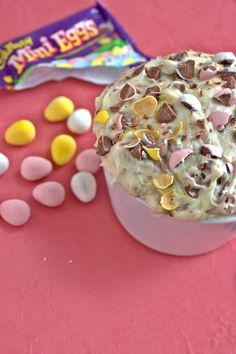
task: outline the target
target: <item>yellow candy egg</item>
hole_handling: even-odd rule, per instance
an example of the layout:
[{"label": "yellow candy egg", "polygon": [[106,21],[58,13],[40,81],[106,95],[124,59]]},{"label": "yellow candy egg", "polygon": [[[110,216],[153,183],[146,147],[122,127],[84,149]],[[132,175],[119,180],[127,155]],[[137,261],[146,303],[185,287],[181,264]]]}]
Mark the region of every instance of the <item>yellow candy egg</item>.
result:
[{"label": "yellow candy egg", "polygon": [[144,146],[143,147],[143,148],[152,160],[159,161],[163,160],[162,159],[159,153],[160,149],[158,148],[148,148]]},{"label": "yellow candy egg", "polygon": [[36,132],[34,124],[31,121],[27,120],[19,120],[9,126],[5,132],[5,136],[4,137],[6,142],[11,145],[20,146],[26,145],[33,141],[36,135]]},{"label": "yellow candy egg", "polygon": [[60,166],[67,164],[72,158],[74,155],[76,151],[77,145],[75,139],[73,138],[69,135],[65,134],[61,134],[61,135],[56,136],[53,140],[51,144],[51,155],[54,162],[56,164]]},{"label": "yellow candy egg", "polygon": [[184,128],[184,125],[182,121],[180,121],[179,125],[171,135],[167,136],[166,137],[167,140],[173,140],[177,138],[178,138],[179,134],[183,132]]},{"label": "yellow candy egg", "polygon": [[153,179],[153,183],[155,187],[161,189],[165,189],[171,185],[172,185],[174,180],[174,176],[172,175],[165,174],[161,174],[154,178]]},{"label": "yellow candy egg", "polygon": [[132,109],[137,115],[141,117],[145,115],[149,115],[153,113],[155,110],[157,106],[157,101],[155,97],[151,96],[145,96],[145,97],[138,100],[133,104]]},{"label": "yellow candy egg", "polygon": [[107,110],[104,109],[100,111],[95,115],[94,120],[94,122],[97,122],[103,125],[105,125],[109,119],[109,114]]},{"label": "yellow candy egg", "polygon": [[55,98],[49,103],[44,112],[44,118],[51,122],[56,122],[61,121],[66,119],[71,115],[74,110],[74,103],[69,98],[62,96],[60,96]]},{"label": "yellow candy egg", "polygon": [[161,201],[161,205],[164,210],[171,211],[175,209],[179,206],[178,202],[176,200],[176,192],[175,190],[171,190],[169,191],[163,195],[162,194]]}]

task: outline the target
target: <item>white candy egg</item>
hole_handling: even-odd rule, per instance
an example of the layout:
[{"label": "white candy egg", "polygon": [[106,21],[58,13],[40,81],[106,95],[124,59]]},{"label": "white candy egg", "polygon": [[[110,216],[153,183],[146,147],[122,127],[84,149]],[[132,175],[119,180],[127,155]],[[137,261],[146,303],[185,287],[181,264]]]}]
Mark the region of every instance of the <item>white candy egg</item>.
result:
[{"label": "white candy egg", "polygon": [[231,52],[220,52],[216,54],[215,54],[213,58],[214,61],[218,63],[220,63],[226,61],[233,62],[235,59],[235,55]]},{"label": "white candy egg", "polygon": [[71,188],[74,195],[81,201],[85,203],[87,203],[91,201],[95,198],[96,194],[97,186],[95,177],[90,173],[88,172],[83,171],[77,173],[72,177],[71,182]]},{"label": "white candy egg", "polygon": [[2,153],[0,153],[0,176],[2,175],[8,170],[9,166],[9,159]]},{"label": "white candy egg", "polygon": [[74,133],[81,134],[87,132],[90,128],[92,123],[92,119],[91,114],[87,109],[78,109],[71,114],[67,121],[67,126],[70,131]]},{"label": "white candy egg", "polygon": [[187,108],[194,109],[192,110],[201,112],[201,104],[197,97],[191,94],[183,94],[180,98],[180,102],[184,104]]}]

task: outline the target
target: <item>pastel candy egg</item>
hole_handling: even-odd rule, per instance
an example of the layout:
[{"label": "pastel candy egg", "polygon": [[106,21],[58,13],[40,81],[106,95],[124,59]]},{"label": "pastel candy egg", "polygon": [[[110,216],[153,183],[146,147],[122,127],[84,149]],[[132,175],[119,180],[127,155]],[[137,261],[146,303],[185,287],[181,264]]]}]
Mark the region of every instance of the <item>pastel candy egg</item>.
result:
[{"label": "pastel candy egg", "polygon": [[212,111],[209,116],[209,120],[212,121],[213,126],[216,128],[218,128],[227,124],[229,120],[230,114],[229,112],[223,111]]},{"label": "pastel candy egg", "polygon": [[90,128],[91,126],[92,120],[90,112],[86,109],[79,109],[75,111],[74,111],[71,115],[67,121],[67,126],[69,130],[75,133],[80,134],[87,132]]},{"label": "pastel candy egg", "polygon": [[24,159],[21,164],[20,171],[21,174],[23,178],[30,181],[34,181],[38,180],[47,176],[52,172],[52,167],[53,169],[52,163],[48,160],[42,157],[36,156],[29,156]]},{"label": "pastel candy egg", "polygon": [[165,174],[161,174],[154,178],[153,179],[153,183],[155,187],[161,189],[165,189],[171,185],[173,184],[174,180],[174,176],[172,175]]},{"label": "pastel candy egg", "polygon": [[164,210],[171,211],[177,208],[178,207],[178,203],[176,199],[176,192],[175,190],[171,190],[166,193],[162,195],[161,200],[161,205]]},{"label": "pastel candy egg", "polygon": [[191,94],[184,94],[180,97],[180,101],[186,108],[191,109],[194,111],[201,111],[201,104],[197,97]]},{"label": "pastel candy egg", "polygon": [[153,113],[157,106],[157,101],[155,97],[151,96],[145,96],[145,97],[140,99],[133,103],[132,110],[139,116],[149,115]]},{"label": "pastel candy egg", "polygon": [[213,145],[211,144],[204,144],[201,146],[200,153],[204,155],[210,154],[211,156],[212,157],[217,158],[221,158],[223,153],[222,147]]},{"label": "pastel candy egg", "polygon": [[5,136],[4,137],[6,142],[11,145],[20,146],[26,145],[33,141],[36,135],[36,132],[34,124],[31,121],[27,120],[19,120],[9,126],[5,132]]},{"label": "pastel candy egg", "polygon": [[3,219],[8,223],[13,226],[21,226],[25,224],[29,219],[31,212],[29,205],[24,201],[23,200],[15,199],[11,199],[5,201],[1,203],[0,208],[0,214]]},{"label": "pastel candy egg", "polygon": [[100,167],[101,163],[101,157],[96,154],[96,150],[92,148],[91,149],[87,149],[83,151],[77,156],[75,164],[78,171],[85,171],[89,172],[93,174],[97,172]]},{"label": "pastel candy egg", "polygon": [[51,144],[51,155],[54,162],[58,165],[64,165],[68,163],[72,158],[74,155],[76,151],[77,145],[75,140],[70,136],[66,134],[63,134],[56,136],[53,140]]},{"label": "pastel candy egg", "polygon": [[0,176],[2,175],[8,170],[9,166],[9,159],[2,153],[0,153]]},{"label": "pastel candy egg", "polygon": [[95,115],[94,120],[94,122],[97,122],[103,125],[105,125],[109,119],[109,114],[107,110],[104,109],[100,111]]},{"label": "pastel candy egg", "polygon": [[215,54],[213,58],[214,61],[218,63],[225,64],[229,65],[232,64],[235,59],[235,55],[231,52],[220,52],[216,54]]},{"label": "pastel candy egg", "polygon": [[49,182],[45,182],[38,185],[33,189],[33,193],[32,194],[34,199],[43,205],[49,207],[56,207],[60,205],[64,202],[65,198],[65,190],[63,186],[59,183],[57,182],[51,181]]},{"label": "pastel candy egg", "polygon": [[191,154],[193,152],[192,150],[183,148],[183,149],[178,150],[172,153],[170,157],[169,164],[169,168],[172,169],[173,169],[186,159],[190,153]]},{"label": "pastel candy egg", "polygon": [[232,92],[233,91],[229,88],[224,88],[215,93],[213,97],[218,98],[223,95],[230,95]]},{"label": "pastel candy egg", "polygon": [[158,148],[148,148],[144,146],[145,147],[143,147],[145,151],[146,151],[150,158],[156,161],[160,161],[162,160],[160,154],[160,149]]},{"label": "pastel candy egg", "polygon": [[71,182],[71,188],[74,195],[81,201],[85,203],[87,203],[91,201],[95,198],[96,194],[97,187],[95,178],[91,173],[83,171],[84,172],[79,172],[72,177]]},{"label": "pastel candy egg", "polygon": [[199,79],[202,80],[209,80],[216,76],[217,72],[217,69],[213,67],[206,67],[208,68],[204,68],[200,70],[199,75]]},{"label": "pastel candy egg", "polygon": [[72,113],[74,109],[74,103],[69,98],[62,96],[60,96],[55,98],[49,103],[44,112],[44,116],[48,121],[52,122],[56,122],[64,120],[68,118]]}]

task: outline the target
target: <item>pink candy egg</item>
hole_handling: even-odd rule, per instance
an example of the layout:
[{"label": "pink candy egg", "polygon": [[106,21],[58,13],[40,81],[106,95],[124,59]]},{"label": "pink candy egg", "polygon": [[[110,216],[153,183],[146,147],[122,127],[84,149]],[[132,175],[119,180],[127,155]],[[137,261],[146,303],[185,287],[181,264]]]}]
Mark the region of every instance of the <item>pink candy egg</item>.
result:
[{"label": "pink candy egg", "polygon": [[91,149],[87,149],[83,151],[77,156],[75,164],[78,171],[84,171],[92,173],[96,173],[100,167],[101,163],[101,157],[96,154],[96,150],[92,148]]},{"label": "pink candy egg", "polygon": [[24,201],[23,200],[15,199],[11,199],[5,201],[1,203],[0,208],[0,214],[3,219],[9,224],[13,226],[21,226],[25,224],[29,219],[31,212],[29,205]]},{"label": "pink candy egg", "polygon": [[35,181],[45,177],[49,175],[52,171],[53,167],[52,163],[48,160],[42,157],[36,156],[30,156],[25,158],[21,164],[20,171],[23,178],[30,181]]},{"label": "pink candy egg", "polygon": [[228,123],[229,117],[230,117],[230,113],[225,111],[213,111],[215,112],[211,112],[209,116],[210,121],[211,121],[215,128],[218,128],[223,126]]},{"label": "pink candy egg", "polygon": [[52,207],[56,207],[60,205],[64,202],[65,198],[65,189],[60,183],[52,181],[50,182],[45,182],[38,185],[33,189],[33,193],[32,194],[34,199],[40,203],[45,206]]},{"label": "pink candy egg", "polygon": [[117,121],[116,125],[116,129],[120,131],[122,131],[123,126],[122,125],[122,115],[120,115]]},{"label": "pink candy egg", "polygon": [[217,98],[223,95],[227,95],[232,93],[232,90],[229,88],[224,88],[220,90],[214,94],[214,97]]},{"label": "pink candy egg", "polygon": [[216,70],[213,70],[209,68],[205,70],[203,69],[202,68],[199,74],[199,79],[202,80],[209,80],[216,76],[217,72],[217,68]]},{"label": "pink candy egg", "polygon": [[194,151],[190,150],[192,149],[187,149],[183,148],[183,149],[178,150],[172,153],[170,157],[169,164],[170,169],[174,169],[180,162],[184,161],[185,158]]}]

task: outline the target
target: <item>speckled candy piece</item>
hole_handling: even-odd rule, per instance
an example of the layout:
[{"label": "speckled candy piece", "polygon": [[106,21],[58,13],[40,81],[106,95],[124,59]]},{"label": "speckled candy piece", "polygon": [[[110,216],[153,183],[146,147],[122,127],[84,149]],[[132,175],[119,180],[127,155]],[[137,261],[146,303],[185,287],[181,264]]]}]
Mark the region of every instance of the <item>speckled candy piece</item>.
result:
[{"label": "speckled candy piece", "polygon": [[24,201],[19,199],[11,199],[9,200],[3,201],[0,205],[0,216],[9,224],[13,226],[21,226],[25,224],[29,220],[31,212],[29,205]]}]

